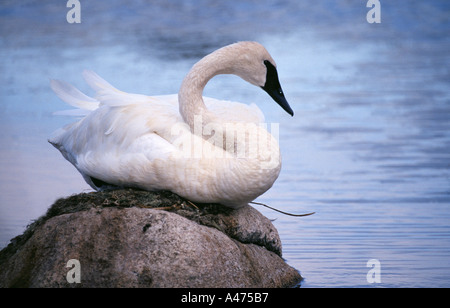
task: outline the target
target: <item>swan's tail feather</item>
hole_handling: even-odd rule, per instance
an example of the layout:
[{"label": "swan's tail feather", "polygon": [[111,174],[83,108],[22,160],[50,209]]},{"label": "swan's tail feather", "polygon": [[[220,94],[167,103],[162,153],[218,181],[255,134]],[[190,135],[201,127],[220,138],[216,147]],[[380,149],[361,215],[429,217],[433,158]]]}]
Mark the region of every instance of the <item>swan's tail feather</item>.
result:
[{"label": "swan's tail feather", "polygon": [[148,102],[152,98],[147,96],[139,94],[127,93],[119,90],[113,86],[94,72],[89,70],[83,70],[83,77],[90,87],[96,91],[95,98],[100,102],[100,106],[104,105],[112,107],[116,106],[124,106],[137,103]]},{"label": "swan's tail feather", "polygon": [[87,115],[91,111],[103,106],[108,106],[112,107],[117,106],[124,106],[132,104],[150,102],[152,98],[144,95],[127,93],[117,89],[94,72],[89,70],[83,70],[83,76],[85,80],[92,89],[96,91],[95,98],[89,97],[71,85],[65,82],[57,80],[51,80],[51,87],[56,94],[64,101],[73,106],[79,108],[78,110],[68,110],[54,113],[58,115],[83,116]]},{"label": "swan's tail feather", "polygon": [[64,101],[72,106],[82,109],[87,110],[94,110],[99,107],[99,103],[97,100],[86,95],[73,86],[68,83],[58,80],[51,80],[50,85],[52,89],[56,94],[60,98]]},{"label": "swan's tail feather", "polygon": [[112,90],[115,91],[119,91],[113,86],[94,72],[90,70],[84,70],[83,72],[83,76],[85,80],[89,85],[91,88],[98,92],[108,91]]}]

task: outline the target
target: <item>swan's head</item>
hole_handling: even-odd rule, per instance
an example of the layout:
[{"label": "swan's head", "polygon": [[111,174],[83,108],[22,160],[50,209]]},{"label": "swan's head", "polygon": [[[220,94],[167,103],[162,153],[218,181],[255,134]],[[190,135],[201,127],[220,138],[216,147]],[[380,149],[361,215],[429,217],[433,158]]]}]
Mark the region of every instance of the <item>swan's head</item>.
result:
[{"label": "swan's head", "polygon": [[289,105],[285,97],[280,84],[276,67],[276,63],[264,47],[260,44],[256,42],[240,42],[224,47],[223,50],[228,53],[228,57],[232,59],[231,68],[229,73],[236,74],[246,81],[263,89],[288,113],[293,117],[293,111]]}]

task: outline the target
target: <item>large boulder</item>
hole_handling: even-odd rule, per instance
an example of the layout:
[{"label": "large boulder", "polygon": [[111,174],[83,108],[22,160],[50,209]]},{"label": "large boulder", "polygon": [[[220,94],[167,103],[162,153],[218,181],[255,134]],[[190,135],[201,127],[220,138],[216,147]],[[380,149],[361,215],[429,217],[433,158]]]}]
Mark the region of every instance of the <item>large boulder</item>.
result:
[{"label": "large boulder", "polygon": [[[155,193],[132,190],[118,190],[109,192],[82,194],[59,200],[48,210],[47,214],[30,225],[23,235],[14,238],[8,246],[0,252],[0,287],[290,287],[299,283],[301,276],[296,270],[285,263],[281,256],[281,242],[277,231],[270,221],[249,205],[236,211],[216,205],[195,205],[171,193]],[[68,260],[76,260],[80,263],[73,265]],[[71,273],[77,267],[78,272]],[[75,282],[69,283],[75,277]]]}]

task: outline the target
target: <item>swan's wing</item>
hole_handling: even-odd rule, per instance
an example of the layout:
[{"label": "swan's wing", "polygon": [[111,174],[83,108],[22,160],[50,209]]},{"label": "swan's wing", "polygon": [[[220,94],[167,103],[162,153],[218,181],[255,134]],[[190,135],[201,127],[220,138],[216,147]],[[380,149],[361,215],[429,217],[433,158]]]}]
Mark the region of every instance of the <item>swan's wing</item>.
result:
[{"label": "swan's wing", "polygon": [[64,157],[76,167],[90,185],[94,187],[91,177],[116,186],[137,183],[155,183],[153,189],[159,189],[158,173],[153,169],[156,163],[166,160],[178,150],[171,142],[170,138],[175,138],[170,128],[181,121],[177,107],[170,102],[165,102],[161,97],[154,100],[154,104],[135,104],[119,106],[102,105],[97,109],[93,111],[80,121],[70,124],[56,132],[49,141],[60,150]]},{"label": "swan's wing", "polygon": [[247,105],[242,103],[222,100],[214,99],[215,98],[204,97],[204,101],[207,108],[215,114],[222,119],[232,121],[258,123],[263,123],[265,120],[264,115],[258,106],[254,104]]},{"label": "swan's wing", "polygon": [[[168,160],[175,148],[168,142],[156,134],[152,133],[148,133],[134,140],[125,148],[117,147],[110,149],[103,147],[94,151],[86,151],[81,153],[76,158],[76,167],[85,178],[89,184],[93,184],[88,181],[91,177],[115,186],[132,186],[155,190],[164,189],[164,187],[159,179],[160,175],[157,167],[160,163]],[[142,187],[143,183],[147,186]]]},{"label": "swan's wing", "polygon": [[[95,99],[85,95],[75,88],[66,83],[55,81],[52,87],[61,98],[73,106],[80,108],[72,113],[87,115],[81,120],[71,124],[57,131],[49,141],[77,168],[90,185],[94,185],[91,177],[115,185],[139,183],[155,183],[153,187],[145,187],[159,189],[160,178],[156,169],[156,164],[163,165],[174,155],[180,155],[180,151],[186,150],[191,151],[190,147],[182,148],[183,144],[188,144],[192,135],[189,128],[183,121],[179,112],[178,95],[157,96],[153,97],[137,94],[132,94],[119,91],[92,71],[85,71],[83,75],[88,83],[96,92]],[[210,110],[226,120],[258,123],[264,119],[261,111],[256,106],[205,98],[205,103]],[[165,170],[168,168],[159,168],[158,170]],[[206,142],[206,146],[213,146]],[[204,141],[200,138],[199,143]]]}]

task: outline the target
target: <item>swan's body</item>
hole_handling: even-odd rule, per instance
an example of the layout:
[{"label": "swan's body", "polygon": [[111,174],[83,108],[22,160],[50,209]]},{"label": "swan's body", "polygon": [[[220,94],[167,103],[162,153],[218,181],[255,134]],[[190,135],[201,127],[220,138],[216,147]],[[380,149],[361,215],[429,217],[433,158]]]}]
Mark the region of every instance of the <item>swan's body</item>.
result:
[{"label": "swan's body", "polygon": [[97,91],[95,99],[87,96],[68,84],[53,80],[51,86],[58,96],[70,104],[80,108],[74,113],[86,117],[57,131],[49,141],[76,167],[89,185],[98,190],[109,186],[132,187],[148,190],[169,190],[194,202],[217,203],[236,208],[243,206],[269,189],[277,178],[281,167],[281,159],[277,142],[259,123],[265,121],[262,113],[257,106],[222,101],[202,96],[203,88],[212,77],[218,74],[237,74],[249,82],[262,87],[287,111],[292,114],[279,85],[274,62],[263,46],[253,42],[242,42],[227,46],[205,57],[194,66],[183,81],[178,95],[156,96],[152,97],[121,92],[92,72],[84,71],[85,80]]}]

